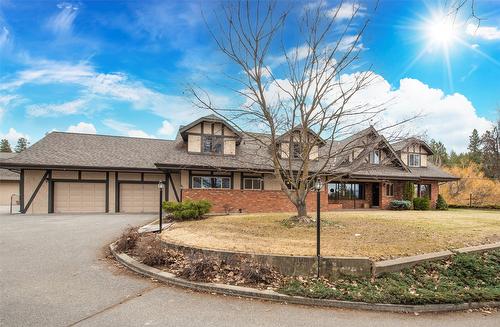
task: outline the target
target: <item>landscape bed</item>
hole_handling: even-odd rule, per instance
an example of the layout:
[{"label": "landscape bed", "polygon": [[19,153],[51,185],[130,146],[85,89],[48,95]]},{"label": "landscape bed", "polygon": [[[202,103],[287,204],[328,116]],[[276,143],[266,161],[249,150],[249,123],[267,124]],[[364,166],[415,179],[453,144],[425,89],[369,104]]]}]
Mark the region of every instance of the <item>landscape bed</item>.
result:
[{"label": "landscape bed", "polygon": [[161,270],[172,273],[178,277],[195,282],[213,283],[251,287],[257,289],[272,290],[283,294],[320,299],[330,299],[346,301],[374,303],[403,304],[407,305],[424,304],[485,302],[500,301],[500,249],[479,254],[457,254],[448,259],[421,264],[397,273],[383,274],[377,278],[344,276],[336,278],[315,278],[299,276],[291,277],[281,275],[271,267],[262,265],[246,260],[234,260],[230,262],[218,259],[196,255],[190,256],[174,250],[163,247],[157,234],[140,234],[131,229],[123,234],[115,244],[115,251],[126,253],[138,261]]},{"label": "landscape bed", "polygon": [[[326,212],[322,214],[321,252],[325,256],[350,256],[369,257],[374,260],[383,260],[489,243],[500,242],[500,210],[478,210],[452,209],[447,211],[407,211],[365,210]],[[162,236],[164,240],[173,243],[204,248],[255,253],[294,255],[315,255],[315,226],[291,226],[283,221],[292,214],[278,213],[276,214],[258,214],[219,216],[213,216],[202,220],[175,222]]]}]

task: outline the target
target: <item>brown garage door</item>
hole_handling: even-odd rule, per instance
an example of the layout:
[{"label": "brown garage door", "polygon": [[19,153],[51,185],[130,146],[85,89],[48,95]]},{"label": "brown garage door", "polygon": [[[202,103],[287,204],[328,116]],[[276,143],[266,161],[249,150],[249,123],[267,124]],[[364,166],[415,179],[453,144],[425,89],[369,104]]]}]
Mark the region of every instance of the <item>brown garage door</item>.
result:
[{"label": "brown garage door", "polygon": [[156,183],[154,184],[130,184],[122,183],[120,186],[120,212],[129,213],[151,213],[159,211],[159,190]]},{"label": "brown garage door", "polygon": [[82,183],[60,182],[56,182],[54,186],[54,212],[59,213],[101,213],[105,212],[105,190],[106,184],[102,183]]}]

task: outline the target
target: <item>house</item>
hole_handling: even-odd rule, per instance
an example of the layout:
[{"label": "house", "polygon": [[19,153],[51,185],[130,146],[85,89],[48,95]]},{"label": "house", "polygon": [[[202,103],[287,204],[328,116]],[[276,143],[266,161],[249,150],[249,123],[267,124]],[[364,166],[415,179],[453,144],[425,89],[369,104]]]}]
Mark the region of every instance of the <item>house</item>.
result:
[{"label": "house", "polygon": [[[0,169],[0,206],[6,206],[10,205],[11,199],[12,194],[18,194],[19,190],[19,180],[20,178],[18,173],[4,169]],[[0,152],[0,161],[10,158],[14,157],[17,153],[10,153]],[[12,200],[18,200],[17,199]]]},{"label": "house", "polygon": [[[213,211],[256,212],[293,211],[294,207],[281,190],[279,181],[274,177],[267,148],[255,141],[265,141],[268,135],[255,133],[241,133],[222,120],[211,114],[180,128],[175,140],[146,139],[129,137],[52,132],[17,156],[3,161],[0,166],[20,174],[19,192],[22,213],[119,212],[135,213],[144,212],[157,212],[159,204],[159,181],[164,181],[163,200],[178,201],[189,199],[208,199],[214,204]],[[405,182],[412,181],[419,196],[428,196],[434,206],[439,190],[439,183],[458,179],[430,163],[428,157],[433,151],[422,141],[412,138],[391,145],[371,127],[343,140],[330,142],[318,139],[318,143],[310,150],[311,171],[322,164],[322,154],[332,148],[349,148],[338,159],[342,164],[336,169],[343,174],[329,178],[321,194],[323,211],[343,208],[386,208],[392,199],[401,199]],[[283,160],[292,159],[297,155],[293,144],[294,130],[277,140]],[[366,139],[376,140],[376,146],[367,152]],[[307,201],[311,209],[315,203],[315,197],[311,192]],[[354,162],[363,162],[354,168]]]}]

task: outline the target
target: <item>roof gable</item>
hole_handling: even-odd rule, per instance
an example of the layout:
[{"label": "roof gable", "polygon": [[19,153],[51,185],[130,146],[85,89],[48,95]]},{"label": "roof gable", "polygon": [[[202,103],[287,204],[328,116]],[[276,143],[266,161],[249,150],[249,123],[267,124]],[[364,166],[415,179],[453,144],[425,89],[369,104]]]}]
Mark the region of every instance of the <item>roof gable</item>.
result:
[{"label": "roof gable", "polygon": [[189,130],[196,126],[197,125],[204,122],[216,123],[220,123],[225,127],[229,129],[236,135],[237,135],[237,144],[239,144],[241,140],[242,136],[240,132],[238,131],[224,120],[225,119],[220,118],[215,115],[211,114],[200,118],[188,124],[189,125],[181,126],[179,129],[179,133],[184,141],[186,142],[188,138]]}]

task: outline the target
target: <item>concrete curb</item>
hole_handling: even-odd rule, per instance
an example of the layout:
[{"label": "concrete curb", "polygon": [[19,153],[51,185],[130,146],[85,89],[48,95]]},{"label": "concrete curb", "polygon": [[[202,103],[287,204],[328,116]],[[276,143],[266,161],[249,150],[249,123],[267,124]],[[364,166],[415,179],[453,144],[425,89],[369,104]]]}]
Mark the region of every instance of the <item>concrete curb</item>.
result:
[{"label": "concrete curb", "polygon": [[134,259],[126,254],[115,252],[114,243],[110,245],[110,249],[116,260],[128,268],[138,273],[158,280],[166,283],[198,291],[229,295],[249,298],[253,298],[286,303],[340,308],[349,309],[380,311],[402,313],[416,313],[457,311],[487,307],[500,307],[500,302],[496,301],[486,302],[477,302],[458,304],[439,304],[417,305],[377,304],[370,303],[308,298],[281,294],[271,290],[261,290],[245,287],[223,284],[194,282],[179,278],[172,274],[143,264]]}]

